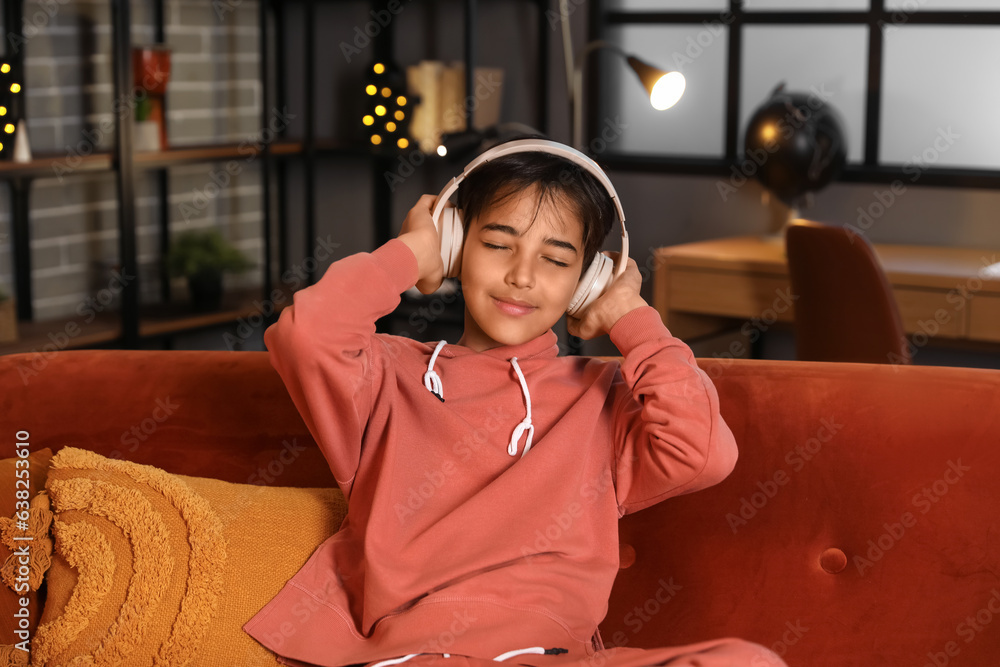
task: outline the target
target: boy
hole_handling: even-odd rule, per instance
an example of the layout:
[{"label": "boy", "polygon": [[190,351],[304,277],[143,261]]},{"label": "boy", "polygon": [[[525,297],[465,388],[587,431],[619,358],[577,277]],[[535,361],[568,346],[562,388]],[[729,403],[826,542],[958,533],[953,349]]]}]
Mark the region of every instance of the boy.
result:
[{"label": "boy", "polygon": [[408,214],[398,237],[372,252],[350,256],[334,263],[316,285],[300,292],[265,336],[272,360],[350,503],[342,528],[322,545],[283,590],[244,627],[290,664],[349,665],[432,664],[485,665],[495,660],[527,665],[784,665],[772,652],[746,642],[723,640],[667,650],[603,649],[598,629],[618,567],[617,519],[624,514],[717,483],[728,475],[737,459],[735,441],[719,414],[717,393],[686,345],[669,334],[655,311],[639,295],[641,280],[635,261],[579,318],[568,319],[568,331],[586,339],[607,333],[625,357],[622,364],[558,356],[552,327],[566,310],[583,271],[602,244],[615,214],[609,194],[595,178],[563,158],[542,152],[520,152],[493,160],[471,172],[457,193],[465,231],[459,274],[466,307],[464,332],[457,345],[429,344],[374,332],[374,321],[396,309],[401,292],[413,286],[432,293],[442,281],[441,241],[430,214],[436,198],[425,194]]}]

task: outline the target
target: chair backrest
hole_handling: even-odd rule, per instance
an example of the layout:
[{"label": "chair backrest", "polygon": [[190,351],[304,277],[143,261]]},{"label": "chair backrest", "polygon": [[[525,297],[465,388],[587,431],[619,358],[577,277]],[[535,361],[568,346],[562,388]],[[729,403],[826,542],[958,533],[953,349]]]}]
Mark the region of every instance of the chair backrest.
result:
[{"label": "chair backrest", "polygon": [[797,220],[786,228],[786,249],[792,293],[799,297],[794,300],[796,352],[797,360],[908,364],[911,358],[897,303],[889,281],[870,243],[863,237],[839,226],[832,226],[804,220]]}]

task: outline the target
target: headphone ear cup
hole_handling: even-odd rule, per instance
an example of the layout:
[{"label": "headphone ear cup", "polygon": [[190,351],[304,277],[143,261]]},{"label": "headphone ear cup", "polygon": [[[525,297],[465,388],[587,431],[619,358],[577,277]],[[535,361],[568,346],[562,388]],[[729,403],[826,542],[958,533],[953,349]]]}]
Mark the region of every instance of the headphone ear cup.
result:
[{"label": "headphone ear cup", "polygon": [[579,319],[585,310],[604,293],[613,281],[615,264],[613,260],[605,254],[598,252],[588,268],[583,274],[567,310],[568,314]]},{"label": "headphone ear cup", "polygon": [[461,255],[464,233],[460,209],[449,206],[442,211],[440,220],[441,230],[441,254],[445,278],[458,277],[461,264]]}]

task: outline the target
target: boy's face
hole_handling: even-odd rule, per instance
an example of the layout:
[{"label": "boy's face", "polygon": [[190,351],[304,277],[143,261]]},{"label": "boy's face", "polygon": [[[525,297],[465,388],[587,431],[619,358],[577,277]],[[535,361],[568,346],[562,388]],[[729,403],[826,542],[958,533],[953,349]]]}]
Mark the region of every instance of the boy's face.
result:
[{"label": "boy's face", "polygon": [[481,351],[504,345],[516,345],[532,340],[552,327],[566,311],[581,275],[583,262],[582,223],[569,206],[555,206],[544,202],[539,211],[537,188],[508,197],[501,204],[488,207],[470,225],[464,242],[460,276],[465,304],[465,328],[460,344]]}]

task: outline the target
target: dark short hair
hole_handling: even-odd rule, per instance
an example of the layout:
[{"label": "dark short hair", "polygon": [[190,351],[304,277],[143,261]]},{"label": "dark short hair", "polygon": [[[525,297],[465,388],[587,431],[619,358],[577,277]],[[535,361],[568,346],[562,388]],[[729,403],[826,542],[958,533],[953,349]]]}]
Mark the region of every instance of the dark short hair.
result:
[{"label": "dark short hair", "polygon": [[471,222],[488,208],[502,203],[515,194],[538,188],[535,217],[545,202],[553,206],[566,201],[583,224],[583,271],[587,268],[601,247],[617,217],[616,208],[608,191],[593,175],[575,163],[553,154],[537,151],[507,154],[480,166],[464,179],[457,191],[457,207],[462,210],[464,232],[467,238]]}]

